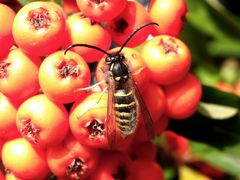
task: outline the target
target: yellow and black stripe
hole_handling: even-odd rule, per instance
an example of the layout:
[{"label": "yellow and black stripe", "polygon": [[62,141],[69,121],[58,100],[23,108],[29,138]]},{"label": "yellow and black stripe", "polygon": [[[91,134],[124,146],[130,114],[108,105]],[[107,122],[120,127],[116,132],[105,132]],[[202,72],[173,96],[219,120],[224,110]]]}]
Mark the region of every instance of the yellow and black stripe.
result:
[{"label": "yellow and black stripe", "polygon": [[136,125],[136,117],[137,113],[136,109],[137,107],[135,99],[132,91],[127,89],[117,89],[114,95],[115,101],[116,120],[116,122],[118,127],[120,131],[123,136],[127,136],[131,134],[135,131]]}]

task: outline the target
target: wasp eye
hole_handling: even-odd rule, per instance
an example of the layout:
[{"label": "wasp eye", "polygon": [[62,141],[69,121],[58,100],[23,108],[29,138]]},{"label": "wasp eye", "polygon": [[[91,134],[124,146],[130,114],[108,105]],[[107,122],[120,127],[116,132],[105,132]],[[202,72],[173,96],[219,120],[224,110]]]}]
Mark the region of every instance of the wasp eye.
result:
[{"label": "wasp eye", "polygon": [[122,60],[126,57],[122,54],[119,55],[120,60]]},{"label": "wasp eye", "polygon": [[111,62],[111,57],[109,55],[106,59],[106,62]]}]

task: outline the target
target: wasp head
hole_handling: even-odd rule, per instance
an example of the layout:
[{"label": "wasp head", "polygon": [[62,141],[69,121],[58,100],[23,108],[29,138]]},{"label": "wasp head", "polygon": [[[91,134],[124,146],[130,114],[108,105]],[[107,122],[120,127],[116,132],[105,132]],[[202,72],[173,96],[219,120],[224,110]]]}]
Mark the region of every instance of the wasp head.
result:
[{"label": "wasp head", "polygon": [[116,54],[112,54],[106,57],[106,64],[110,64],[114,62],[119,62],[124,60],[125,58],[123,54],[122,53],[118,53]]}]

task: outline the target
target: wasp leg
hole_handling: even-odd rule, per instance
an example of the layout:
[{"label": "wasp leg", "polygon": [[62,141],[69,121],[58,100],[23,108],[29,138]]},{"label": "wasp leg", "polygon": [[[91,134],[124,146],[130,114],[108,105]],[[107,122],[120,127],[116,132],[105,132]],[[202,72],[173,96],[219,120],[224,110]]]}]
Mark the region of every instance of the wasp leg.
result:
[{"label": "wasp leg", "polygon": [[108,88],[109,87],[105,87],[100,96],[98,100],[91,105],[87,110],[78,116],[77,115],[78,120],[80,118],[90,110],[96,108],[94,106],[98,105],[98,104],[106,91]]},{"label": "wasp leg", "polygon": [[102,92],[100,97],[96,103],[95,105],[97,105],[100,101],[102,97],[108,88],[109,87],[105,87]]},{"label": "wasp leg", "polygon": [[94,88],[100,85],[101,84],[105,83],[105,80],[103,80],[91,86],[83,88],[80,88],[73,91],[75,92],[82,91],[86,91],[84,90],[89,91]]},{"label": "wasp leg", "polygon": [[134,76],[141,73],[145,68],[146,67],[141,67],[139,70],[133,73],[132,72],[132,76]]}]

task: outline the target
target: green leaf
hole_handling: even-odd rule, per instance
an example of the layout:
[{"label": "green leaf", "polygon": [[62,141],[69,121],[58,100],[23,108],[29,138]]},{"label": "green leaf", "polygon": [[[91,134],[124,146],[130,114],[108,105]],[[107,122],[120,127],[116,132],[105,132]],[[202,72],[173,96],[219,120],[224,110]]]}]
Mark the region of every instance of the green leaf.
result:
[{"label": "green leaf", "polygon": [[232,85],[235,85],[236,84],[238,80],[238,76],[240,72],[239,70],[240,64],[237,59],[229,58],[230,59],[226,59],[221,66],[220,73],[221,79],[222,81]]},{"label": "green leaf", "polygon": [[173,180],[174,179],[176,175],[176,171],[173,169],[169,167],[167,168],[162,169],[165,171],[163,171],[164,173],[164,179],[167,180]]},{"label": "green leaf", "polygon": [[[224,41],[229,39],[233,39],[237,37],[240,37],[240,26],[238,25],[237,25],[240,21],[238,21],[235,23],[230,22],[222,16],[221,12],[217,11],[213,7],[206,3],[206,0],[204,1],[197,1],[187,0],[187,4],[189,11],[187,18],[188,22],[190,23],[200,31],[209,36],[219,40],[223,40]],[[228,28],[231,27],[233,28]]]},{"label": "green leaf", "polygon": [[212,119],[221,120],[228,119],[238,114],[238,109],[233,107],[225,106],[217,104],[209,103],[200,102],[199,104],[198,111],[200,113],[203,115]]},{"label": "green leaf", "polygon": [[233,30],[234,31],[238,31],[239,33],[240,29],[240,19],[239,17],[235,15],[221,4],[221,1],[217,0],[206,0],[207,4],[213,8],[216,12],[218,12],[219,15],[221,15],[222,20],[228,22],[228,28]]},{"label": "green leaf", "polygon": [[187,22],[184,28],[182,35],[183,39],[189,46],[192,53],[193,63],[198,62],[201,66],[201,61],[211,61],[215,60],[211,57],[240,57],[240,18],[234,15],[222,6],[220,6],[218,0],[209,0],[197,1],[187,0],[188,9]]},{"label": "green leaf", "polygon": [[195,66],[194,72],[195,74],[198,78],[202,84],[208,85],[210,85],[208,86],[213,85],[220,81],[220,77],[219,70],[217,67],[212,64],[208,63],[203,60],[201,64],[199,64],[196,68]]},{"label": "green leaf", "polygon": [[[33,2],[37,2],[39,0],[16,0],[23,6],[29,3]],[[63,0],[41,0],[44,1],[49,1],[54,2],[60,5],[62,5],[63,1],[62,3]]]},{"label": "green leaf", "polygon": [[190,49],[192,58],[194,65],[198,65],[202,63],[204,61],[209,58],[209,57],[206,50],[206,44],[208,41],[208,37],[201,32],[189,23],[187,22],[185,25],[181,34],[181,38],[184,42],[189,48]]},{"label": "green leaf", "polygon": [[27,4],[35,1],[36,0],[16,0],[23,6]]},{"label": "green leaf", "polygon": [[206,45],[208,53],[212,56],[225,57],[240,57],[240,42],[239,40],[235,40],[231,39],[231,40],[224,41],[216,40],[211,41],[208,43]]},{"label": "green leaf", "polygon": [[188,0],[187,3],[188,8],[189,12],[187,16],[187,21],[200,31],[210,36],[223,37],[225,36],[219,29],[216,23],[211,16],[209,11],[210,11],[208,6],[207,5],[204,1],[194,1]]},{"label": "green leaf", "polygon": [[235,176],[239,176],[240,170],[240,135],[239,131],[240,127],[240,119],[237,115],[226,120],[222,121],[217,121],[210,118],[204,116],[199,113],[195,113],[193,116],[183,121],[170,121],[168,129],[173,131],[180,135],[185,137],[192,141],[191,146],[192,151],[193,155],[223,170],[231,175]]},{"label": "green leaf", "polygon": [[192,141],[190,144],[192,154],[196,156],[200,159],[205,161],[219,168],[232,175],[239,176],[240,174],[240,157],[230,154],[222,152],[219,150],[211,146],[204,143],[196,142]]},{"label": "green leaf", "polygon": [[60,5],[61,7],[63,4],[63,0],[50,0],[53,1]]},{"label": "green leaf", "polygon": [[199,113],[195,113],[193,116],[183,121],[170,121],[168,128],[168,129],[173,131],[191,140],[202,142],[206,143],[222,151],[224,151],[240,157],[240,135],[239,131],[240,127],[240,119],[238,115],[236,115],[230,118],[223,121],[217,121],[203,115]]},{"label": "green leaf", "polygon": [[239,109],[240,107],[240,97],[231,93],[224,92],[216,89],[216,88],[210,86],[204,85],[202,85],[203,92],[202,101],[203,102],[213,103],[217,104],[224,105],[237,108]]}]

